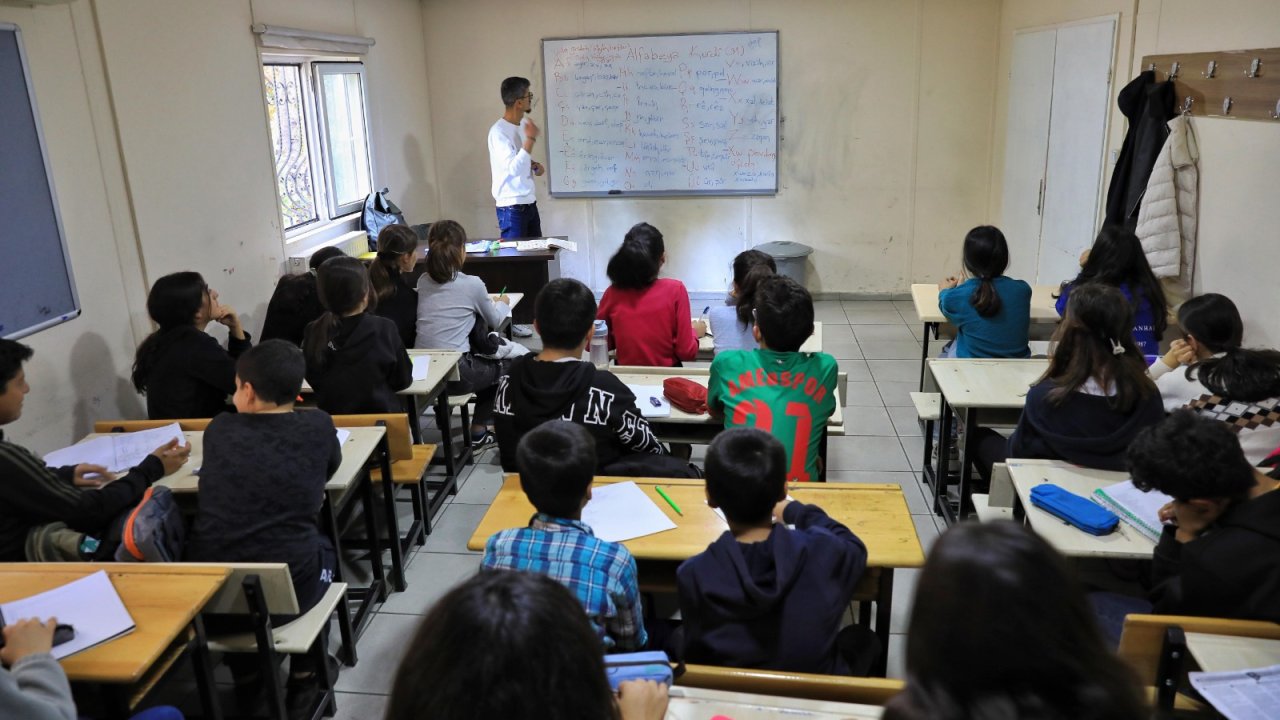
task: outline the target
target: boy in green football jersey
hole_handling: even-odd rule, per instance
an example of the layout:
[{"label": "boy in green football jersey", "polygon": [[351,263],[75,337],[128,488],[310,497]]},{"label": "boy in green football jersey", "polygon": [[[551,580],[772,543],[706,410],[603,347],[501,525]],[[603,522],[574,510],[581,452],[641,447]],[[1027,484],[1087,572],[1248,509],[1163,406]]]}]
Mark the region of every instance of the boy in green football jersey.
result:
[{"label": "boy in green football jersey", "polygon": [[762,281],[757,292],[753,333],[760,349],[727,351],[717,354],[711,366],[708,387],[708,408],[714,418],[723,418],[726,428],[753,427],[770,433],[784,445],[788,459],[787,481],[817,481],[822,475],[819,450],[828,420],[836,408],[837,361],[828,353],[799,353],[799,348],[813,332],[814,306],[809,292],[795,281],[783,276],[774,276]]}]

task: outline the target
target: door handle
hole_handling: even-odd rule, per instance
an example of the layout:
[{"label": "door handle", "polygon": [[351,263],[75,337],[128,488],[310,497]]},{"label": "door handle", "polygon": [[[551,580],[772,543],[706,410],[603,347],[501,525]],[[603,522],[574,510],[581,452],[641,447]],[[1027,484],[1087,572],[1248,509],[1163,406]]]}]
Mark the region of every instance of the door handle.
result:
[{"label": "door handle", "polygon": [[1045,179],[1041,178],[1039,182],[1039,187],[1037,205],[1036,209],[1037,215],[1042,215],[1044,201],[1045,185]]}]

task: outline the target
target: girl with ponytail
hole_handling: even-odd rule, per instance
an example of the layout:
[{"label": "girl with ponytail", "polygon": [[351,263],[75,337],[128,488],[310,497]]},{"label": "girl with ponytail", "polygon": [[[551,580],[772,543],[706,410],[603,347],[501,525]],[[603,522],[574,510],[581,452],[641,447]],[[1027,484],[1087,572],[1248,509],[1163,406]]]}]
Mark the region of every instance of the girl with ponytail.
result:
[{"label": "girl with ponytail", "polygon": [[1162,287],[1150,267],[1140,241],[1133,233],[1119,226],[1107,225],[1101,229],[1092,247],[1081,256],[1081,269],[1076,278],[1061,285],[1056,307],[1059,315],[1064,315],[1072,290],[1087,283],[1099,283],[1118,288],[1133,311],[1134,321],[1132,332],[1135,341],[1145,356],[1159,356],[1159,343],[1168,325],[1168,305]]},{"label": "girl with ponytail", "polygon": [[772,257],[758,250],[747,250],[737,255],[732,263],[733,281],[726,305],[711,308],[708,315],[715,353],[733,349],[749,350],[758,349],[758,344],[753,337],[755,299],[756,293],[761,280],[776,273],[776,263]]},{"label": "girl with ponytail", "polygon": [[1028,337],[1032,289],[1027,282],[1007,277],[1003,274],[1009,264],[1009,253],[1005,237],[1000,230],[992,226],[978,226],[966,233],[963,248],[963,264],[969,278],[963,282],[954,276],[939,284],[939,308],[948,321],[957,328],[957,337],[943,349],[942,357],[973,358],[1025,358],[1030,356]]},{"label": "girl with ponytail", "polygon": [[[153,284],[147,299],[148,314],[158,327],[137,349],[131,377],[137,391],[146,395],[148,418],[153,419],[208,418],[223,412],[235,412],[226,399],[235,392],[235,359],[251,346],[250,335],[243,330],[238,315],[232,307],[220,303],[218,293],[210,288],[198,272],[178,272],[160,278]],[[228,328],[228,346],[225,351],[216,340],[204,331],[214,320]]]},{"label": "girl with ponytail", "polygon": [[329,414],[356,414],[402,412],[404,405],[396,393],[412,383],[412,366],[395,324],[372,313],[376,301],[364,263],[355,258],[343,256],[325,261],[318,269],[317,290],[326,312],[307,326],[303,344],[307,380],[313,388],[317,405]]},{"label": "girl with ponytail", "polygon": [[415,342],[418,298],[417,292],[405,279],[405,274],[412,271],[417,260],[418,237],[412,229],[403,224],[393,224],[384,227],[378,234],[376,257],[369,267],[369,278],[377,300],[376,314],[395,322],[405,348],[413,347]]},{"label": "girl with ponytail", "polygon": [[1219,294],[1209,293],[1188,300],[1179,307],[1176,317],[1184,338],[1173,341],[1170,352],[1150,365],[1148,372],[1160,390],[1166,411],[1172,412],[1183,407],[1225,422],[1237,436],[1249,462],[1256,465],[1280,444],[1280,351],[1243,348],[1243,323],[1237,308],[1229,298]]}]

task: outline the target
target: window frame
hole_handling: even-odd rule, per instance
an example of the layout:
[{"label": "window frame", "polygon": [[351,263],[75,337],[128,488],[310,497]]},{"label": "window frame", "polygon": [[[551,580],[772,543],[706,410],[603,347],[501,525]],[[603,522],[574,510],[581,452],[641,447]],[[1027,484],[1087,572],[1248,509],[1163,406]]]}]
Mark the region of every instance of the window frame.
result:
[{"label": "window frame", "polygon": [[[323,154],[323,170],[325,175],[326,197],[331,219],[362,210],[365,199],[374,187],[373,176],[373,150],[369,130],[369,120],[367,93],[367,78],[363,62],[320,60],[310,62],[313,82],[313,110],[317,118],[316,128]],[[323,109],[327,98],[323,89],[323,80],[326,75],[356,74],[360,80],[360,105],[366,154],[368,161],[369,188],[364,197],[339,206],[335,188],[333,154],[329,138],[328,118]]]}]

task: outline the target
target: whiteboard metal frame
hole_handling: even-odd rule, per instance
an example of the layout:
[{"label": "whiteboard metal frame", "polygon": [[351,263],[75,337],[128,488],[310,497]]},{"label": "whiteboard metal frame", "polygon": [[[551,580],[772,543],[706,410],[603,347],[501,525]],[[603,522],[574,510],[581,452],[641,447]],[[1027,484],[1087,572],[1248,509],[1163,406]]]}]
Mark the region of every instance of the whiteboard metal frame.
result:
[{"label": "whiteboard metal frame", "polygon": [[[781,86],[781,46],[779,30],[739,30],[730,31],[687,33],[652,33],[624,35],[577,36],[542,38],[540,48],[540,60],[542,64],[544,108],[549,108],[545,46],[547,42],[558,42],[578,40],[604,40],[661,37],[684,37],[719,36],[741,34],[772,34],[775,38],[777,83],[775,87],[775,187],[771,190],[738,190],[734,191],[700,190],[691,191],[687,190],[597,192],[593,191],[573,192],[553,191],[548,180],[548,191],[552,198],[590,198],[623,199],[642,197],[674,197],[689,196],[712,197],[774,197],[780,193],[780,167],[782,111]],[[545,122],[548,154],[553,146],[550,122]]]},{"label": "whiteboard metal frame", "polygon": [[0,337],[15,340],[79,317],[82,312],[58,200],[54,184],[53,174],[37,103],[21,29],[17,24],[0,22],[0,32],[12,31],[15,36],[19,60],[22,70],[30,107],[36,132],[53,209],[54,218],[60,240],[65,269],[70,289],[73,308],[71,312],[61,314],[30,327]]}]

